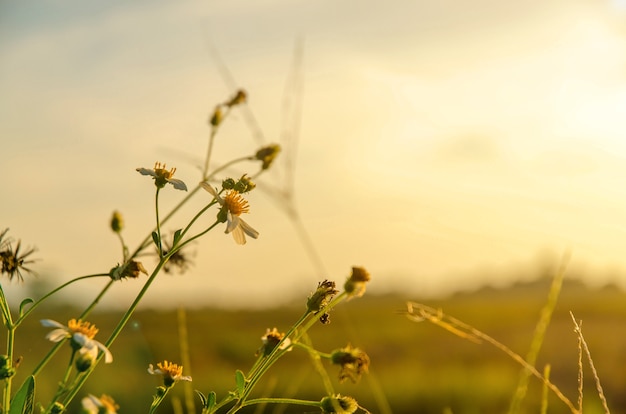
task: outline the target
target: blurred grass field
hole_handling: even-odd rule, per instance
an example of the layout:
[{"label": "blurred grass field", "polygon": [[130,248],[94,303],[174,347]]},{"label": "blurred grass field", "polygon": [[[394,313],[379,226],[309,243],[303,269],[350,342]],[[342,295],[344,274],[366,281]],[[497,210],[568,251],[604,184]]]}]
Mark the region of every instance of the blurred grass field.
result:
[{"label": "blurred grass field", "polygon": [[[370,374],[364,376],[358,384],[336,382],[338,367],[326,365],[338,393],[352,396],[373,413],[382,412],[373,390],[381,389],[393,413],[501,413],[506,411],[516,387],[521,368],[500,351],[487,344],[474,344],[427,322],[414,323],[401,314],[407,300],[421,300],[414,297],[366,295],[362,298],[342,304],[331,313],[332,324],[316,326],[310,333],[316,349],[326,352],[351,344],[365,350],[371,358]],[[551,379],[572,402],[577,400],[578,349],[570,312],[583,321],[582,327],[612,412],[626,413],[626,308],[625,293],[613,287],[592,290],[575,281],[566,281],[536,365],[541,372],[545,363],[552,365]],[[245,371],[251,366],[265,330],[275,326],[283,332],[304,312],[304,298],[301,304],[276,309],[231,311],[207,308],[186,311],[191,366],[185,366],[185,373],[193,376],[192,387],[204,393],[216,391],[219,399],[234,387],[234,372],[238,369]],[[159,379],[148,375],[147,366],[166,359],[181,362],[177,310],[146,311],[135,313],[131,323],[111,349],[115,359],[111,365],[101,364],[83,389],[83,393],[110,394],[120,404],[120,413],[146,412]],[[427,303],[485,332],[524,357],[528,350],[541,308],[546,301],[550,280],[542,279],[504,289],[486,288]],[[321,399],[325,391],[304,350],[296,349],[274,367],[257,391],[257,395]],[[78,313],[69,308],[57,308],[52,313],[40,311],[19,330],[15,354],[26,356],[18,373],[18,384],[52,346],[43,338],[48,330],[38,324],[37,319],[50,318],[64,322]],[[68,346],[37,379],[38,401],[46,401],[50,398],[69,355]],[[95,313],[90,320],[101,329],[97,337],[104,340],[120,317],[120,312]],[[584,407],[586,413],[602,412],[591,374],[586,371]],[[523,410],[529,413],[539,413],[541,383],[532,377]],[[250,409],[248,413],[302,413],[308,411],[298,407],[274,406],[261,411]],[[570,412],[564,404],[551,395],[549,413]],[[182,382],[169,397],[183,398]],[[174,413],[169,401],[159,409],[160,413]],[[75,403],[68,412],[78,412]]]}]

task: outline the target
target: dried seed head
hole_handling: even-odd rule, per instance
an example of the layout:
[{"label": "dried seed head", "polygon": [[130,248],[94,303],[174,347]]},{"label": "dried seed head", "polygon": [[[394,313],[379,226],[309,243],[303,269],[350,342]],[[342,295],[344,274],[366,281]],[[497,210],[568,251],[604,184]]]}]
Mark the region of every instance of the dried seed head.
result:
[{"label": "dried seed head", "polygon": [[315,292],[311,294],[307,301],[307,308],[309,312],[315,312],[316,314],[326,307],[330,301],[338,291],[335,288],[335,282],[326,280],[319,283],[317,288]]}]

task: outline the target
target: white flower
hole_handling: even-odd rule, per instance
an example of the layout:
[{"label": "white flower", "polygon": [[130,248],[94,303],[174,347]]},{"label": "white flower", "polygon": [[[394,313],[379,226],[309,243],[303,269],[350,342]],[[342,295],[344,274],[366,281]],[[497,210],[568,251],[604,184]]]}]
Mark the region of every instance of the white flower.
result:
[{"label": "white flower", "polygon": [[119,407],[115,402],[110,396],[104,394],[99,398],[90,394],[86,397],[81,400],[83,410],[85,413],[94,414],[117,414],[117,410]]},{"label": "white flower", "polygon": [[155,165],[154,169],[141,168],[137,168],[136,171],[143,175],[148,175],[153,177],[155,181],[155,185],[159,188],[162,188],[168,183],[174,186],[174,188],[180,190],[187,191],[187,188],[185,184],[182,180],[172,178],[176,170],[177,169],[173,168],[168,171],[166,168],[165,164],[161,165],[158,161]]},{"label": "white flower", "polygon": [[98,349],[105,353],[105,363],[111,363],[113,359],[111,352],[101,343],[93,339],[98,330],[94,325],[80,320],[72,319],[68,322],[68,326],[63,325],[55,320],[45,319],[40,321],[43,326],[56,328],[48,333],[45,338],[53,342],[59,342],[65,339],[70,339],[72,343],[80,353],[88,353],[93,354]]},{"label": "white flower", "polygon": [[152,364],[149,365],[148,372],[152,375],[161,375],[164,381],[164,385],[169,388],[179,381],[192,381],[191,376],[182,376],[183,367],[176,364],[171,363],[166,360],[165,361],[157,363],[157,369],[154,369]]},{"label": "white flower", "polygon": [[201,181],[200,185],[212,195],[218,201],[222,208],[226,212],[227,226],[225,232],[227,234],[231,232],[236,243],[242,245],[246,243],[246,239],[245,234],[255,239],[259,237],[259,233],[242,219],[239,215],[249,212],[249,206],[246,200],[242,198],[238,192],[233,190],[229,190],[223,199],[209,183]]}]

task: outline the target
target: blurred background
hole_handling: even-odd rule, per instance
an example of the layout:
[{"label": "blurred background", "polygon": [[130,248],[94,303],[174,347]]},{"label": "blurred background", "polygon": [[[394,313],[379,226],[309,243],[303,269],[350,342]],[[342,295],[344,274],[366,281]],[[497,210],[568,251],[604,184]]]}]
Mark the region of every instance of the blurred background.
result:
[{"label": "blurred background", "polygon": [[[434,300],[487,287],[505,288],[540,280],[566,249],[572,252],[568,275],[599,295],[607,285],[621,290],[626,284],[622,248],[626,233],[622,215],[626,206],[624,121],[626,114],[625,49],[626,2],[620,1],[559,0],[515,2],[488,0],[426,2],[236,0],[227,2],[165,1],[37,1],[0,3],[0,174],[3,178],[0,226],[26,246],[37,246],[36,279],[28,278],[24,284],[2,284],[15,304],[24,296],[37,296],[79,275],[108,271],[121,260],[119,242],[108,226],[112,212],[119,209],[127,223],[123,234],[131,250],[153,229],[153,184],[134,170],[160,161],[177,168],[176,176],[193,186],[199,181],[210,130],[207,121],[214,108],[242,87],[250,96],[246,107],[233,111],[218,134],[212,161],[219,165],[274,141],[284,146],[280,161],[249,196],[251,210],[246,219],[261,235],[240,247],[218,230],[196,243],[189,253],[194,265],[183,275],[163,275],[152,287],[141,310],[174,313],[178,306],[197,311],[209,307],[237,313],[291,305],[309,294],[323,277],[343,281],[353,265],[364,266],[374,275],[368,293],[380,296],[403,292],[394,303],[420,298]],[[58,305],[79,307],[91,301],[106,281],[80,284],[55,299]],[[131,281],[117,284],[100,308],[112,312],[128,306],[141,286]],[[167,232],[180,227],[209,197],[200,193]],[[161,197],[164,210],[182,198],[183,194],[169,188]],[[235,177],[249,171],[245,164],[231,171]],[[277,190],[290,195],[287,202],[272,196]],[[143,263],[149,270],[155,263],[146,257]]]}]

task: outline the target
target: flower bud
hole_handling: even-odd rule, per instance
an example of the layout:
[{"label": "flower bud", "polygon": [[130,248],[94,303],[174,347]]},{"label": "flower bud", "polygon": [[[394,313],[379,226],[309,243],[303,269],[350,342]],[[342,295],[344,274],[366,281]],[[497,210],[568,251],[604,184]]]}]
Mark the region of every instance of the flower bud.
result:
[{"label": "flower bud", "polygon": [[362,267],[352,267],[352,273],[346,281],[344,285],[344,289],[347,294],[349,298],[356,297],[361,297],[365,293],[367,281],[368,283],[371,278],[369,272]]},{"label": "flower bud", "polygon": [[236,182],[233,178],[228,178],[222,181],[222,188],[225,190],[231,190],[235,188]]},{"label": "flower bud", "polygon": [[219,105],[215,109],[213,114],[210,120],[210,124],[215,127],[219,126],[221,123],[223,119],[223,114]]},{"label": "flower bud", "polygon": [[0,358],[0,380],[6,379],[11,377],[16,374],[16,370],[12,367],[11,362],[8,356],[6,355],[1,355]]},{"label": "flower bud", "polygon": [[262,161],[262,169],[265,170],[269,168],[278,154],[281,150],[280,145],[276,144],[272,144],[258,150],[255,155],[255,159]]},{"label": "flower bud", "polygon": [[324,413],[345,414],[350,414],[355,413],[359,406],[355,399],[347,396],[342,396],[336,393],[336,395],[324,397],[321,401],[321,408]]},{"label": "flower bud", "polygon": [[230,107],[238,105],[246,102],[247,98],[247,93],[243,90],[238,90],[236,94],[229,101],[224,104],[229,107]]},{"label": "flower bud", "polygon": [[55,402],[50,409],[50,412],[53,414],[60,414],[64,412],[65,411],[65,407],[62,403],[56,402]]},{"label": "flower bud", "polygon": [[252,191],[256,186],[256,184],[248,177],[244,174],[235,184],[234,186],[234,190],[242,194],[245,193]]},{"label": "flower bud", "polygon": [[118,211],[114,211],[112,217],[110,224],[112,230],[116,233],[120,233],[124,227],[124,223],[122,215]]},{"label": "flower bud", "polygon": [[354,348],[350,345],[345,347],[331,352],[331,361],[333,364],[341,366],[339,377],[340,382],[350,379],[354,383],[356,383],[363,373],[367,373],[369,368],[370,360],[369,356],[363,351],[358,348]]}]

